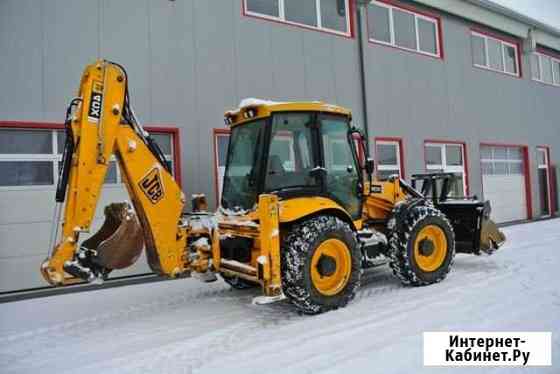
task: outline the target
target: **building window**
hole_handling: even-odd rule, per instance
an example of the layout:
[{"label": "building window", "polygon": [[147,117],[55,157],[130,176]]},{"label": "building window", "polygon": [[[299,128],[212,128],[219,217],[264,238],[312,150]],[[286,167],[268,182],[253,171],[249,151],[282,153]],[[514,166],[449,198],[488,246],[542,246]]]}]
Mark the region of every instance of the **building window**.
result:
[{"label": "building window", "polygon": [[549,148],[542,146],[537,148],[537,174],[539,189],[541,216],[550,216],[553,208],[552,197],[552,184],[550,172]]},{"label": "building window", "polygon": [[483,146],[481,149],[481,159],[482,175],[519,175],[523,174],[523,156],[522,149],[518,147],[490,146]]},{"label": "building window", "polygon": [[53,185],[55,180],[55,170],[53,164],[56,154],[54,151],[53,135],[51,131],[32,130],[0,129],[0,187],[27,186],[38,186]]},{"label": "building window", "polygon": [[465,161],[466,157],[465,151],[465,147],[463,143],[425,143],[425,154],[426,168],[428,172],[438,172],[453,173],[458,176],[457,183],[455,183],[451,190],[451,196],[456,197],[466,196],[468,192],[468,188]]},{"label": "building window", "polygon": [[531,55],[532,79],[543,83],[556,85],[560,87],[560,59],[541,53],[536,52]]},{"label": "building window", "polygon": [[[62,157],[65,141],[65,132],[61,130],[0,128],[0,187],[54,186],[57,182],[59,172],[62,167]],[[151,134],[162,150],[170,168],[173,172],[173,156],[172,139],[170,134]],[[121,174],[114,156],[112,156],[110,162],[105,181],[105,185],[116,185],[122,183]]]},{"label": "building window", "polygon": [[377,1],[371,1],[367,8],[368,20],[368,29],[369,39],[371,42],[394,46],[403,49],[441,58],[440,33],[441,33],[439,19],[421,14],[392,5]]},{"label": "building window", "polygon": [[230,135],[229,130],[225,129],[214,129],[214,148],[215,156],[214,154],[215,164],[216,194],[218,205],[221,199],[221,194],[223,186],[223,181],[225,173],[228,149],[229,139]]},{"label": "building window", "polygon": [[403,163],[402,154],[402,144],[401,140],[385,140],[375,139],[375,147],[377,163],[376,173],[378,180],[385,180],[391,176],[395,175],[399,177],[404,177],[404,172],[402,167]]},{"label": "building window", "polygon": [[504,41],[472,30],[471,35],[471,45],[473,62],[474,66],[500,72],[519,77],[520,76],[519,63],[519,57],[518,47],[516,44]]},{"label": "building window", "polygon": [[244,0],[244,4],[245,14],[274,20],[292,24],[349,36],[351,35],[350,26],[350,8],[349,4],[350,0]]},{"label": "building window", "polygon": [[174,152],[174,144],[172,135],[167,133],[157,133],[152,131],[150,134],[152,138],[153,138],[160,148],[164,156],[168,168],[171,172],[172,176],[175,177]]}]

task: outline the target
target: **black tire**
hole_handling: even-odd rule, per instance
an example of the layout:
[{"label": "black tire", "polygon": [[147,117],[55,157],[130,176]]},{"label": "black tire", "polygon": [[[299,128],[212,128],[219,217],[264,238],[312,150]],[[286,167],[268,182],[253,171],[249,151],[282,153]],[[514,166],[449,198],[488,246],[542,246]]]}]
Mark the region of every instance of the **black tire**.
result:
[{"label": "black tire", "polygon": [[225,282],[233,288],[238,290],[242,290],[254,288],[258,286],[258,284],[254,283],[238,277],[236,276],[227,276],[223,274],[219,274]]},{"label": "black tire", "polygon": [[[282,286],[284,294],[299,310],[306,314],[316,314],[343,307],[354,298],[356,291],[359,286],[362,272],[361,265],[361,256],[357,241],[356,236],[349,224],[334,216],[321,215],[310,218],[293,225],[288,234],[282,239],[281,260]],[[341,285],[342,289],[335,294],[328,296],[319,292],[313,283],[311,273],[311,264],[314,253],[321,244],[330,239],[337,239],[344,243],[349,253],[350,259],[349,263],[350,273],[345,284]]]},{"label": "black tire", "polygon": [[[415,206],[408,208],[405,204],[401,204],[396,210],[394,216],[396,220],[400,218],[401,222],[396,222],[394,230],[390,233],[389,242],[389,249],[390,265],[395,276],[399,278],[401,282],[407,285],[420,286],[427,285],[439,282],[445,278],[449,272],[453,263],[455,252],[455,240],[453,228],[447,218],[442,212],[430,205],[424,204]],[[418,266],[414,253],[414,244],[420,231],[428,225],[436,226],[440,228],[446,236],[447,248],[443,261],[439,267],[432,271],[425,271]],[[407,209],[408,211],[404,213],[397,211],[401,209]]]}]

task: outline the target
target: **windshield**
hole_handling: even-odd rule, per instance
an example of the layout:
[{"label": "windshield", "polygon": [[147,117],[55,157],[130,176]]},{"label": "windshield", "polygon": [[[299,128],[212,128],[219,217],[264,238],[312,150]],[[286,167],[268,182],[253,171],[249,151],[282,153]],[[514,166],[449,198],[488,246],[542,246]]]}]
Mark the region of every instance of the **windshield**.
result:
[{"label": "windshield", "polygon": [[232,129],[228,151],[227,166],[225,172],[221,203],[223,208],[235,211],[250,210],[256,204],[257,194],[257,187],[258,173],[260,162],[259,154],[265,127],[265,119],[233,127]]}]

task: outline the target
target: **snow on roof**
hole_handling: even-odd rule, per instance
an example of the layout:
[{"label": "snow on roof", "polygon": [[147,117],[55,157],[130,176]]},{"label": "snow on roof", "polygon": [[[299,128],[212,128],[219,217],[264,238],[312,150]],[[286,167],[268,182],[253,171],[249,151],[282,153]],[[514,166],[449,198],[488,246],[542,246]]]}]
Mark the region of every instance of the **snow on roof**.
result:
[{"label": "snow on roof", "polygon": [[234,115],[238,113],[244,108],[248,107],[252,107],[264,105],[274,105],[287,104],[287,102],[280,102],[263,99],[255,98],[243,98],[239,104],[238,108],[231,110],[225,112],[226,116],[229,115]]},{"label": "snow on roof", "polygon": [[239,108],[243,108],[251,106],[269,105],[273,105],[286,104],[286,102],[279,102],[268,100],[256,98],[245,98],[243,99],[242,99],[239,105]]},{"label": "snow on roof", "polygon": [[252,107],[267,106],[272,106],[293,104],[297,104],[302,105],[308,104],[321,105],[322,110],[340,112],[344,112],[347,110],[344,108],[336,106],[338,105],[327,104],[319,100],[295,102],[279,101],[275,101],[263,99],[255,98],[246,98],[241,100],[238,108],[224,112],[226,117],[230,116],[234,116],[240,113],[244,109]]}]

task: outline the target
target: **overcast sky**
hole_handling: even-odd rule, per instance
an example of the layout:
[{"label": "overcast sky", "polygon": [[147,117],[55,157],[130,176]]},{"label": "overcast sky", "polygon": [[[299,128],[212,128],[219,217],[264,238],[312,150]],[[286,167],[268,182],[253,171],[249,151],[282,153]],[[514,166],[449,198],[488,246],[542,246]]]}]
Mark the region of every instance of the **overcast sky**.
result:
[{"label": "overcast sky", "polygon": [[560,0],[490,0],[498,4],[509,8],[554,27],[560,30]]}]

